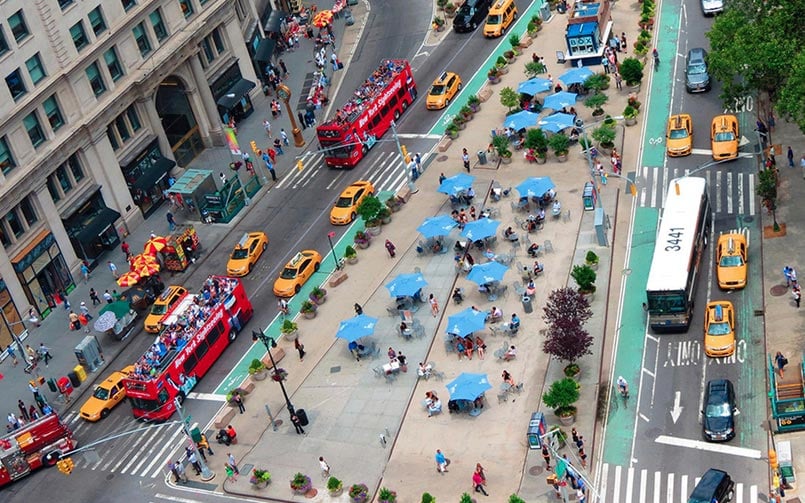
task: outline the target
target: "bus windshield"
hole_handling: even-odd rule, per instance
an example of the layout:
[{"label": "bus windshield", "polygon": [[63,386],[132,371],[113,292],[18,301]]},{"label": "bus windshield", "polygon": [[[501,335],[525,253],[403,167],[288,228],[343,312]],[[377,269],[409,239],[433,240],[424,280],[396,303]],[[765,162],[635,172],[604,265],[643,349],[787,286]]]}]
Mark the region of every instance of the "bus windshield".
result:
[{"label": "bus windshield", "polygon": [[650,311],[660,314],[681,313],[686,312],[686,302],[684,292],[664,294],[656,294],[653,292],[648,295],[648,306]]},{"label": "bus windshield", "polygon": [[340,146],[336,143],[329,145],[322,143],[322,149],[326,150],[325,155],[329,157],[341,158],[345,159],[350,157],[353,147],[352,145]]}]

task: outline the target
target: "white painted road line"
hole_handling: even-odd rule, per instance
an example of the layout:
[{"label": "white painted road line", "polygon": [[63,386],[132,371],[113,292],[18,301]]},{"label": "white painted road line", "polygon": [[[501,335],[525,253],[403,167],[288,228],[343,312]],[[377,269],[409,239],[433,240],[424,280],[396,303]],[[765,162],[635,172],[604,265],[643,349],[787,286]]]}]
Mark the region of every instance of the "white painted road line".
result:
[{"label": "white painted road line", "polygon": [[729,445],[708,443],[703,441],[686,439],[662,435],[654,439],[657,443],[679,447],[696,449],[701,450],[757,459],[760,459],[762,454],[760,450],[731,446]]},{"label": "white painted road line", "polygon": [[225,402],[227,396],[210,393],[204,393],[192,392],[187,395],[187,399],[206,400],[221,402]]}]

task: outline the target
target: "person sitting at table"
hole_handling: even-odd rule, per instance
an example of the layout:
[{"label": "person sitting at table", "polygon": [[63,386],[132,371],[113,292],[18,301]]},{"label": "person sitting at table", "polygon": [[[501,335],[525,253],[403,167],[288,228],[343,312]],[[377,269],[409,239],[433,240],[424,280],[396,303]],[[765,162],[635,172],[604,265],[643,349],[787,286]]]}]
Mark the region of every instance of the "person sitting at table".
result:
[{"label": "person sitting at table", "polygon": [[467,359],[472,360],[472,356],[474,348],[474,345],[473,340],[471,335],[469,335],[464,337],[465,355],[469,358]]},{"label": "person sitting at table", "polygon": [[453,300],[456,305],[461,304],[461,301],[462,303],[464,298],[463,295],[463,291],[460,287],[456,287],[453,292],[452,297]]},{"label": "person sitting at table", "polygon": [[495,306],[492,307],[490,322],[492,323],[496,323],[502,321],[503,317],[503,313],[502,310]]},{"label": "person sitting at table", "polygon": [[387,354],[390,360],[395,360],[397,356],[397,353],[393,350],[392,346],[391,348],[390,346]]},{"label": "person sitting at table", "polygon": [[534,279],[530,280],[527,286],[526,287],[526,295],[530,297],[534,296],[536,292],[535,284],[533,280]]},{"label": "person sitting at table", "polygon": [[528,247],[527,252],[530,257],[535,258],[536,258],[539,252],[539,248],[540,248],[538,244],[534,242]]},{"label": "person sitting at table", "polygon": [[485,283],[480,285],[478,289],[479,293],[489,293],[491,290],[491,284],[489,283]]},{"label": "person sitting at table", "polygon": [[545,221],[546,216],[544,208],[540,208],[540,210],[536,217],[536,219],[537,223],[541,223]]},{"label": "person sitting at table", "polygon": [[556,196],[556,192],[555,189],[551,188],[544,193],[542,197],[542,201],[546,203],[549,203],[554,200]]},{"label": "person sitting at table", "polygon": [[544,266],[537,261],[535,261],[533,268],[533,272],[535,276],[539,275],[540,274],[544,271]]},{"label": "person sitting at table", "polygon": [[475,341],[475,347],[480,359],[484,360],[486,346],[484,341],[480,336],[476,336]]},{"label": "person sitting at table", "polygon": [[511,226],[509,226],[504,232],[504,237],[511,241],[515,242],[519,240],[517,233],[513,230]]},{"label": "person sitting at table", "polygon": [[465,200],[466,200],[467,204],[471,204],[475,196],[475,192],[472,186],[470,186],[467,190],[464,196]]},{"label": "person sitting at table", "polygon": [[518,202],[518,207],[521,208],[525,208],[527,207],[529,203],[528,198],[527,196],[523,197],[520,197],[520,198]]},{"label": "person sitting at table", "polygon": [[459,220],[459,214],[458,210],[453,209],[451,213],[451,218],[456,222],[460,221]]},{"label": "person sitting at table", "polygon": [[477,220],[476,211],[474,205],[469,207],[469,216],[471,220]]},{"label": "person sitting at table", "polygon": [[511,319],[509,326],[510,330],[512,334],[516,334],[519,329],[520,325],[520,320],[516,313],[513,313]]},{"label": "person sitting at table", "polygon": [[460,337],[456,337],[455,344],[456,350],[458,357],[459,360],[461,360],[463,355],[464,355],[466,350],[466,346],[464,344],[464,340]]},{"label": "person sitting at table", "polygon": [[573,128],[570,133],[569,138],[571,142],[578,142],[580,134],[577,128]]},{"label": "person sitting at table", "polygon": [[360,356],[365,349],[364,345],[359,344],[355,341],[351,341],[348,346],[348,350],[355,356],[357,361],[360,361]]},{"label": "person sitting at table", "polygon": [[527,232],[532,232],[538,229],[538,227],[541,221],[540,221],[536,215],[532,214],[530,214],[527,218]]},{"label": "person sitting at table", "polygon": [[431,248],[431,251],[435,254],[441,253],[442,252],[444,248],[443,243],[438,239],[436,240],[435,240]]},{"label": "person sitting at table", "polygon": [[552,210],[552,215],[555,217],[560,215],[561,213],[561,204],[559,200],[555,200],[553,203]]},{"label": "person sitting at table", "polygon": [[488,247],[484,253],[485,258],[490,261],[494,260],[495,256],[495,253],[489,248]]},{"label": "person sitting at table", "polygon": [[404,321],[402,321],[399,328],[400,334],[400,335],[408,339],[410,339],[412,333],[410,329]]},{"label": "person sitting at table", "polygon": [[424,377],[425,379],[429,378],[431,373],[432,367],[430,364],[424,364],[423,362],[419,362],[419,367],[417,372],[419,377]]},{"label": "person sitting at table", "polygon": [[516,358],[516,349],[514,345],[511,345],[509,349],[504,353],[503,358],[504,361],[510,361]]},{"label": "person sitting at table", "polygon": [[504,382],[508,384],[512,387],[516,387],[516,383],[509,372],[505,369],[502,374],[502,378]]}]

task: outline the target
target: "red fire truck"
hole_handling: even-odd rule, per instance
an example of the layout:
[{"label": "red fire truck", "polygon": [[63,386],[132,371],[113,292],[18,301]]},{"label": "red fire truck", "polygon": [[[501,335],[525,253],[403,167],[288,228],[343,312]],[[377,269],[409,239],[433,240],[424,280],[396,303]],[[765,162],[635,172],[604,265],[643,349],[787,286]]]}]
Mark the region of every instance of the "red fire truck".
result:
[{"label": "red fire truck", "polygon": [[0,487],[27,475],[34,470],[46,466],[54,466],[62,454],[73,450],[77,444],[68,428],[55,413],[51,413],[12,432],[0,438]]},{"label": "red fire truck", "polygon": [[135,370],[123,381],[136,418],[152,420],[166,420],[175,412],[174,397],[184,398],[200,378],[204,376],[253,315],[253,308],[241,281],[236,278],[221,276],[209,276],[199,293],[186,295],[161,322],[165,327],[155,342],[135,364]]},{"label": "red fire truck", "polygon": [[383,60],[379,66],[353,94],[350,100],[338,110],[331,119],[317,127],[317,135],[321,149],[325,151],[325,161],[328,166],[336,168],[352,168],[365,156],[378,139],[384,135],[391,125],[391,121],[398,119],[416,98],[417,92],[411,69],[408,60]]}]

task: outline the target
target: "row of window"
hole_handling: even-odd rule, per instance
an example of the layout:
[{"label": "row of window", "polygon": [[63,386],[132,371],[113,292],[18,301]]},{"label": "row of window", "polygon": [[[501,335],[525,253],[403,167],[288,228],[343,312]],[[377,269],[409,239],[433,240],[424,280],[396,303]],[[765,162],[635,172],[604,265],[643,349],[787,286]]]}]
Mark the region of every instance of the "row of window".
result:
[{"label": "row of window", "polygon": [[84,170],[77,155],[74,153],[49,176],[46,184],[51,197],[55,204],[58,202],[84,179],[86,175]]},{"label": "row of window", "polygon": [[138,113],[134,105],[127,107],[126,111],[117,116],[114,121],[107,126],[107,135],[113,150],[117,151],[132,138],[134,134],[142,128]]},{"label": "row of window", "polygon": [[19,204],[0,219],[0,243],[7,247],[13,243],[11,236],[18,239],[33,225],[38,221],[38,215],[29,197],[25,197]]}]

